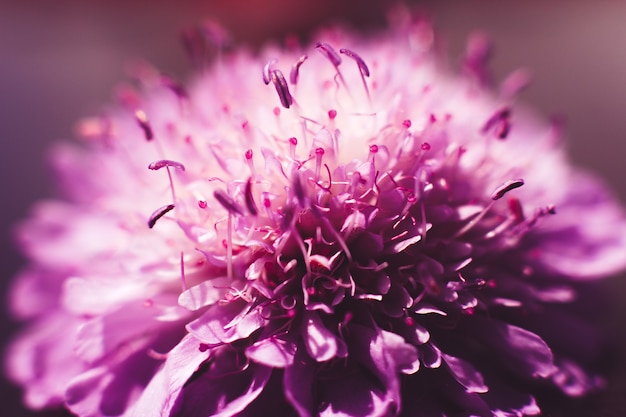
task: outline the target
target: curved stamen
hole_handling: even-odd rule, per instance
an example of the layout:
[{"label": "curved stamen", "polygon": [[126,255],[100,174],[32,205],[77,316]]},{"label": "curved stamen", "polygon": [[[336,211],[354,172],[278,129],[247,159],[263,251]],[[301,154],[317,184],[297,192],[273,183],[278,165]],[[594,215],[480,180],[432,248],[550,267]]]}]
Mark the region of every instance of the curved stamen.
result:
[{"label": "curved stamen", "polygon": [[511,108],[503,108],[490,117],[484,125],[481,131],[483,134],[488,132],[493,131],[496,137],[500,139],[504,139],[507,137],[511,127],[510,117],[511,117]]},{"label": "curved stamen", "polygon": [[246,184],[245,193],[245,200],[246,206],[249,212],[254,216],[258,215],[258,210],[255,203],[252,191],[252,180],[253,179],[249,178]]},{"label": "curved stamen", "polygon": [[281,71],[277,69],[270,71],[270,76],[271,80],[274,85],[279,96],[279,98],[283,107],[288,108],[293,104],[293,98],[290,93],[287,83]]},{"label": "curved stamen", "polygon": [[151,214],[148,221],[148,226],[151,230],[153,228],[157,221],[170,211],[174,209],[176,205],[172,204],[168,204],[168,205],[160,207]]},{"label": "curved stamen", "polygon": [[265,85],[269,85],[269,84],[271,80],[271,74],[272,66],[278,61],[275,59],[270,59],[264,66],[262,72],[262,78]]},{"label": "curved stamen", "polygon": [[135,116],[140,128],[143,130],[146,140],[149,141],[153,140],[154,134],[152,129],[149,123],[147,116],[144,111],[140,110],[135,111]]},{"label": "curved stamen", "polygon": [[370,72],[368,67],[365,62],[359,55],[352,51],[345,48],[341,48],[339,52],[351,58],[356,61],[357,64],[362,76],[366,77],[370,77]]},{"label": "curved stamen", "polygon": [[216,190],[213,195],[216,200],[230,213],[228,214],[234,214],[243,215],[243,211],[241,207],[227,194],[221,190]]},{"label": "curved stamen", "polygon": [[299,76],[299,70],[301,65],[308,59],[308,55],[302,55],[293,65],[290,74],[290,81],[292,85],[298,84],[297,83]]},{"label": "curved stamen", "polygon": [[523,179],[516,179],[514,180],[509,180],[497,188],[491,195],[491,199],[495,201],[503,197],[507,193],[512,190],[520,187],[525,184]]},{"label": "curved stamen", "polygon": [[158,170],[164,167],[171,167],[176,168],[182,171],[185,171],[185,168],[183,164],[179,162],[171,160],[159,160],[151,162],[147,167],[151,170]]},{"label": "curved stamen", "polygon": [[323,55],[336,67],[337,67],[341,64],[342,60],[340,56],[333,47],[326,43],[322,42],[316,42],[316,49]]}]

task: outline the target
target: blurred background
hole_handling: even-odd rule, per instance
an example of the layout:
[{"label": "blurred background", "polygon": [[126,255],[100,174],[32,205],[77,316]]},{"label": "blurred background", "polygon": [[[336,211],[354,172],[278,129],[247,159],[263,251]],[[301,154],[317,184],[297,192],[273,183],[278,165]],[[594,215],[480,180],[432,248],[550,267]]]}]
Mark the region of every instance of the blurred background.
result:
[{"label": "blurred background", "polygon": [[[384,26],[384,11],[389,2],[382,0],[235,0],[177,1],[151,0],[116,2],[101,0],[0,0],[0,212],[0,286],[4,307],[8,282],[24,262],[11,241],[11,225],[26,215],[29,207],[35,200],[55,194],[45,163],[46,150],[53,141],[72,139],[75,122],[81,117],[94,114],[111,100],[114,87],[126,78],[127,63],[139,58],[151,63],[164,72],[184,81],[190,76],[191,66],[180,41],[181,30],[211,16],[230,30],[235,42],[256,46],[271,38],[283,39],[289,33],[305,35],[319,25],[341,20],[363,30]],[[565,118],[569,152],[574,163],[592,169],[607,181],[622,201],[626,201],[625,161],[626,157],[626,0],[503,1],[499,0],[418,0],[408,1],[431,14],[451,63],[459,62],[467,35],[478,29],[490,34],[497,49],[491,66],[498,80],[520,67],[531,69],[534,84],[521,97],[544,116],[558,115]],[[590,399],[552,407],[545,415],[554,417],[567,416],[617,417],[626,415],[626,282],[623,277],[606,282],[606,290],[613,296],[613,306],[605,320],[622,341],[608,365],[610,385],[608,390]],[[20,407],[20,391],[2,379],[0,383],[0,414],[8,416],[62,416],[60,412],[31,413]],[[16,329],[3,308],[0,324],[1,347]]]}]

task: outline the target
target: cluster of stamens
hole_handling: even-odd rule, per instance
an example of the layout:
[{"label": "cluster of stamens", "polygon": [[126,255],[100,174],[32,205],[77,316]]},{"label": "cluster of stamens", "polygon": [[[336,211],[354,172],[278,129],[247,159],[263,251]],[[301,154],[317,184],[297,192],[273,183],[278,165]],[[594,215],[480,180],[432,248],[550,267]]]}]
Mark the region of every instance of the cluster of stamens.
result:
[{"label": "cluster of stamens", "polygon": [[[476,194],[469,197],[463,190],[476,189],[471,180],[456,174],[465,149],[458,145],[453,158],[444,156],[427,142],[406,146],[407,141],[418,141],[411,133],[412,121],[407,119],[396,126],[385,126],[376,137],[387,131],[399,132],[397,144],[370,143],[360,163],[351,163],[348,169],[336,161],[339,131],[332,131],[302,160],[298,158],[298,138],[285,139],[287,155],[271,159],[277,167],[276,177],[283,179],[284,195],[254,191],[264,182],[255,167],[253,149],[248,149],[242,157],[251,172],[247,180],[237,180],[239,192],[214,191],[213,198],[226,213],[225,274],[232,282],[231,290],[223,296],[222,303],[242,305],[238,320],[256,310],[266,329],[262,336],[255,332],[243,346],[250,346],[267,338],[289,339],[289,334],[306,332],[307,323],[314,319],[331,338],[347,342],[346,332],[350,322],[366,323],[370,321],[379,328],[398,334],[418,349],[420,362],[429,367],[438,367],[441,362],[440,350],[430,342],[428,315],[444,316],[484,314],[499,298],[485,299],[484,294],[497,287],[497,273],[483,259],[508,251],[545,215],[555,213],[552,206],[536,210],[530,218],[525,218],[519,199],[510,197],[507,204],[501,201],[525,182],[520,179],[506,180],[489,195]],[[261,69],[262,82],[273,85],[283,108],[297,113],[304,131],[310,126],[331,126],[339,115],[336,109],[329,109],[327,123],[303,115],[276,60],[271,58]],[[371,97],[366,78],[370,76],[370,69],[358,54],[348,49],[336,50],[328,44],[319,42],[315,47],[334,68],[336,85],[347,87],[347,82],[339,68],[344,55],[355,61],[370,105]],[[484,123],[481,133],[486,137],[506,138],[511,128],[511,109],[505,108],[498,111]],[[150,163],[150,170],[166,169],[175,199],[171,170],[185,171],[181,162],[164,159]],[[301,68],[310,57],[303,55],[291,66],[289,80],[293,87],[299,83]],[[175,202],[155,211],[148,221],[149,228],[174,209]],[[148,141],[154,139],[146,114],[138,111],[137,120]],[[262,242],[262,248],[246,253],[246,238]],[[249,225],[247,230],[233,230],[238,223]],[[433,114],[428,122],[434,125],[441,122]],[[413,373],[420,367],[416,365],[402,372]],[[207,208],[205,199],[197,201],[200,208]],[[438,158],[444,161],[433,168],[432,161]],[[347,356],[347,352],[333,352],[336,357]],[[274,115],[280,115],[280,109],[274,108]]]}]

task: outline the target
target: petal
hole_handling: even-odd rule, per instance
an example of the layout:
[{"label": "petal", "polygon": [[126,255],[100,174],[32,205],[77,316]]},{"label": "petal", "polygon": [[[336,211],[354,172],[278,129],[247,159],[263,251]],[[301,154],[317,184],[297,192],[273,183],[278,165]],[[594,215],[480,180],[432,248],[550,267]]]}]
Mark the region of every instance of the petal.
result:
[{"label": "petal", "polygon": [[318,314],[318,312],[306,312],[306,319],[304,335],[304,340],[307,351],[310,357],[319,362],[324,362],[333,358],[337,355],[339,342],[336,335],[326,328]]},{"label": "petal", "polygon": [[468,362],[462,359],[446,354],[442,354],[443,359],[450,369],[455,379],[465,388],[468,393],[484,393],[488,391],[488,388],[485,384],[482,374],[478,371]]},{"label": "petal", "polygon": [[65,277],[57,272],[52,272],[33,270],[27,270],[20,273],[13,284],[9,301],[11,310],[17,318],[23,319],[32,318],[41,314],[46,313],[57,306],[61,282]]},{"label": "petal", "polygon": [[372,372],[380,381],[386,389],[385,397],[399,407],[401,402],[400,392],[399,371],[415,369],[419,360],[416,348],[408,343],[400,336],[394,333],[375,328],[371,328],[358,324],[351,324],[348,329],[349,337],[348,343],[354,356],[361,364]]},{"label": "petal", "polygon": [[[89,320],[79,328],[76,344],[76,355],[88,363],[92,363],[121,348],[127,348],[127,342],[132,341],[133,348],[145,344],[154,332],[158,332],[164,325],[162,318],[166,314],[170,315],[169,306],[173,303],[169,300],[156,300],[151,304],[146,304],[138,301],[134,303],[128,304],[109,314],[95,317]],[[185,310],[178,308],[180,315],[171,315],[169,321],[179,319],[187,314]]]},{"label": "petal", "polygon": [[302,346],[298,346],[293,364],[285,369],[284,378],[284,388],[285,396],[289,402],[296,410],[300,417],[312,417],[315,406],[313,392],[311,388],[314,383],[316,366]]},{"label": "petal", "polygon": [[138,401],[129,413],[129,417],[162,416],[169,416],[171,410],[184,385],[201,363],[206,360],[209,354],[199,348],[202,343],[190,335],[186,335],[168,354],[164,365],[157,373],[146,387]]},{"label": "petal", "polygon": [[149,355],[146,349],[136,352],[116,363],[103,365],[90,369],[72,380],[66,390],[65,401],[70,410],[77,415],[84,416],[115,416],[122,415],[148,383],[161,361]]},{"label": "petal", "polygon": [[48,315],[19,335],[8,348],[6,366],[7,374],[25,387],[24,401],[29,407],[38,408],[61,404],[64,394],[65,388],[71,379],[82,372],[85,367],[84,363],[76,358],[73,353],[74,345],[76,338],[75,330],[81,323],[77,318],[57,312]]},{"label": "petal", "polygon": [[562,359],[557,362],[559,370],[552,375],[552,381],[567,395],[571,397],[579,397],[603,386],[604,382],[601,378],[594,376],[588,375],[582,368],[572,361],[564,359]]},{"label": "petal", "polygon": [[328,380],[319,386],[319,396],[323,405],[319,412],[320,417],[385,417],[396,414],[393,412],[395,400],[389,390],[384,390],[372,377],[361,370],[355,370],[339,377]]},{"label": "petal", "polygon": [[576,186],[568,188],[568,193],[562,202],[557,202],[557,215],[551,216],[543,221],[538,229],[537,248],[539,259],[547,268],[574,279],[590,279],[610,275],[626,267],[626,220],[622,211],[616,201],[597,180],[587,175],[579,173],[569,180]]},{"label": "petal", "polygon": [[245,338],[264,325],[265,321],[261,316],[257,308],[246,313],[236,324],[226,328],[237,315],[241,313],[241,303],[234,302],[226,305],[214,305],[199,318],[189,323],[186,327],[188,331],[204,343],[211,345],[226,343]]},{"label": "petal", "polygon": [[260,340],[256,342],[245,350],[246,356],[255,362],[270,367],[283,368],[292,364],[294,359],[295,349],[295,345],[292,343],[276,337],[268,337],[268,338]]},{"label": "petal", "polygon": [[541,337],[525,329],[495,320],[474,317],[471,321],[470,332],[479,337],[480,341],[488,348],[501,363],[512,371],[521,375],[532,377],[547,377],[556,371],[551,350]]},{"label": "petal", "polygon": [[191,311],[195,311],[206,306],[213,304],[223,298],[228,289],[231,280],[225,277],[207,280],[184,291],[179,295],[178,304]]},{"label": "petal", "polygon": [[234,416],[241,412],[261,394],[272,373],[271,368],[253,363],[242,367],[241,361],[242,356],[228,349],[218,349],[205,365],[201,367],[187,382],[177,398],[169,416],[174,417],[227,417]]}]

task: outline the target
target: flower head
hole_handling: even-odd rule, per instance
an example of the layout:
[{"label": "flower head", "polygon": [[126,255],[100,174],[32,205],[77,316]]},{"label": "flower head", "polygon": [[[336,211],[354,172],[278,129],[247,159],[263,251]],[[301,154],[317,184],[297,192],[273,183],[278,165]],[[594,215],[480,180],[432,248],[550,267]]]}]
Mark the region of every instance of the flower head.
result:
[{"label": "flower head", "polygon": [[18,234],[33,265],[18,278],[12,300],[15,313],[34,322],[13,345],[9,357],[10,374],[26,388],[26,403],[37,408],[62,402],[80,416],[245,416],[260,415],[441,416],[447,415],[514,416],[539,414],[539,408],[531,394],[533,384],[554,385],[570,396],[583,395],[601,382],[576,362],[594,337],[580,325],[581,346],[571,346],[559,326],[559,306],[576,298],[571,281],[601,277],[623,268],[626,225],[622,211],[594,178],[567,165],[556,131],[516,104],[511,80],[498,96],[485,87],[486,46],[475,39],[468,50],[464,77],[453,77],[435,60],[431,27],[425,21],[410,21],[366,41],[335,29],[324,32],[313,46],[265,49],[260,59],[239,51],[224,56],[186,90],[152,71],[142,72],[140,91],[126,91],[119,106],[79,124],[86,146],[60,145],[52,155],[69,199],[40,203]]}]

